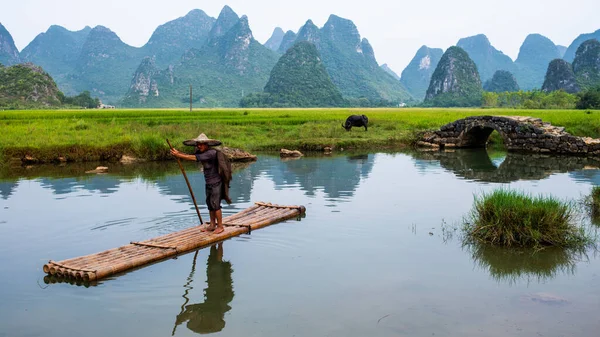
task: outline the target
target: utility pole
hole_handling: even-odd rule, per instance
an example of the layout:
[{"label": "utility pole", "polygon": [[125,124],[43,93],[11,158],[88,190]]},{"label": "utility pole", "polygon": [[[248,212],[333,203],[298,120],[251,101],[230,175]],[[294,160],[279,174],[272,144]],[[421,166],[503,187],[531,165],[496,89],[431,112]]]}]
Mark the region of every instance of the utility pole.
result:
[{"label": "utility pole", "polygon": [[190,112],[192,112],[192,86],[190,83]]}]

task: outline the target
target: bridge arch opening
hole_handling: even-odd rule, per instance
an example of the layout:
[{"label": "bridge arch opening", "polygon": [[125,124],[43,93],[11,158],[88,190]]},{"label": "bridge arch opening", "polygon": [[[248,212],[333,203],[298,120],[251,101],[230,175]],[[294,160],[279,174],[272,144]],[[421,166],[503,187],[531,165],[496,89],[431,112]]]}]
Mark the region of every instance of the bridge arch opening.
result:
[{"label": "bridge arch opening", "polygon": [[495,125],[486,123],[487,124],[476,124],[468,126],[465,130],[461,138],[461,143],[462,147],[477,148],[485,148],[489,147],[500,150],[506,148],[505,146],[507,138],[505,134]]}]

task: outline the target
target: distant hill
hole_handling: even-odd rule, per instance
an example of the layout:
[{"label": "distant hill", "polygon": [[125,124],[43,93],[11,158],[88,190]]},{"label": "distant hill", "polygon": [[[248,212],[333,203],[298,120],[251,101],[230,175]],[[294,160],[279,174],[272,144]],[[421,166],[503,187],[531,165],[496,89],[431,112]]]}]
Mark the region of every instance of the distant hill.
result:
[{"label": "distant hill", "polygon": [[331,15],[325,25],[320,29],[309,19],[297,34],[296,42],[307,41],[315,45],[332,80],[346,98],[365,98],[371,101],[385,100],[390,101],[406,101],[411,99],[410,95],[400,82],[380,68],[375,58],[374,51],[367,39],[361,38],[357,28],[352,21],[337,16]]},{"label": "distant hill", "polygon": [[549,64],[543,85],[542,90],[546,92],[550,92],[558,90],[563,90],[569,93],[577,93],[580,89],[577,83],[571,64],[562,59],[555,59]]},{"label": "distant hill", "polygon": [[54,25],[47,29],[47,31],[36,36],[33,41],[22,50],[21,55],[23,61],[33,63],[40,66],[50,74],[64,92],[73,93],[76,91],[70,86],[70,81],[68,76],[72,71],[81,53],[84,44],[88,36],[92,29],[88,27],[78,31],[70,31],[63,27]]},{"label": "distant hill", "polygon": [[481,80],[484,81],[490,79],[497,70],[506,70],[514,73],[514,67],[512,59],[492,46],[486,35],[482,34],[471,36],[472,37],[463,38],[458,41],[457,46],[461,48],[468,53],[469,57],[474,61],[477,66]]},{"label": "distant hill", "polygon": [[[159,92],[159,83],[166,85],[168,89],[174,85],[173,67],[169,66],[166,70],[162,71],[158,69],[154,57],[145,57],[137,69],[131,82],[130,88],[123,100],[124,106],[153,106],[157,107],[182,106],[181,102],[176,102],[180,104],[172,103],[173,98],[168,95],[164,92]],[[147,104],[151,102],[153,104]]]},{"label": "distant hill", "polygon": [[264,89],[264,94],[250,95],[242,100],[241,106],[246,107],[252,106],[283,107],[330,107],[341,106],[345,103],[341,94],[331,80],[322,62],[319,54],[314,44],[306,41],[300,41],[290,48],[279,60],[271,72],[269,80]]},{"label": "distant hill", "polygon": [[143,54],[142,50],[128,45],[121,41],[119,37],[108,28],[101,26],[95,26],[90,32],[83,46],[74,68],[69,77],[73,90],[69,94],[85,91],[91,92],[93,96],[98,96],[104,103],[113,104],[118,102],[127,90],[129,82],[141,59]]},{"label": "distant hill", "polygon": [[431,77],[439,62],[444,52],[441,48],[430,48],[424,45],[417,52],[409,64],[402,72],[400,81],[414,98],[418,100],[423,100],[430,83]]},{"label": "distant hill", "polygon": [[400,80],[400,76],[395,73],[387,64],[383,64],[380,66],[382,70],[383,70],[387,73],[393,76],[395,79]]},{"label": "distant hill", "polygon": [[560,58],[563,58],[566,52],[567,48],[566,46],[558,45],[556,45],[557,49],[559,53]]},{"label": "distant hill", "polygon": [[486,81],[483,87],[484,90],[490,92],[512,92],[519,91],[520,89],[514,76],[510,72],[503,70],[497,70],[491,80]]},{"label": "distant hill", "polygon": [[230,7],[226,5],[222,9],[209,34],[208,42],[214,44],[217,39],[222,36],[228,33],[239,21],[239,17]]},{"label": "distant hill", "polygon": [[195,9],[184,16],[161,25],[156,29],[147,43],[142,48],[142,55],[147,56],[154,57],[157,66],[164,67],[178,62],[185,51],[191,48],[199,48],[203,46],[207,40],[216,20],[206,14],[203,10]]},{"label": "distant hill", "polygon": [[474,62],[462,48],[454,46],[447,49],[440,60],[432,76],[430,84],[426,94],[424,104],[428,106],[443,107],[476,106],[481,105],[482,87],[477,67]]},{"label": "distant hill", "polygon": [[[146,44],[138,49],[123,43],[115,33],[102,26],[71,31],[59,26],[52,26],[45,32],[40,34],[19,54],[9,33],[0,23],[0,63],[7,65],[29,62],[42,66],[54,79],[63,93],[73,95],[87,91],[109,105],[127,101],[128,106],[184,106],[188,104],[189,84],[194,85],[194,100],[201,106],[233,106],[244,94],[261,90],[267,82],[272,66],[295,42],[308,41],[315,45],[330,78],[348,102],[367,102],[385,105],[423,98],[442,52],[438,49],[426,49],[422,56],[420,50],[402,74],[400,81],[390,69],[379,65],[369,41],[361,36],[352,21],[331,14],[324,27],[318,28],[310,19],[298,32],[275,29],[268,42],[258,47],[248,26],[247,33],[239,31],[227,40],[226,36],[241,20],[229,6],[224,6],[217,19],[211,17],[201,10],[197,9],[157,27]],[[461,39],[458,43],[475,63],[482,80],[491,79],[496,70],[505,70],[513,73],[521,89],[539,88],[550,60],[557,58],[574,59],[576,50],[584,40],[600,38],[599,30],[593,33],[580,35],[568,48],[556,46],[548,39],[538,34],[532,34],[526,38],[515,62],[492,46],[486,36],[482,34]]]},{"label": "distant hill", "polygon": [[13,39],[11,35],[0,22],[0,64],[8,66],[21,62],[18,50],[15,45]]},{"label": "distant hill", "polygon": [[53,80],[41,67],[28,63],[24,63],[8,67],[0,66],[0,107],[11,107],[26,108],[60,106],[64,97]]},{"label": "distant hill", "polygon": [[575,58],[572,65],[577,82],[581,90],[586,90],[600,85],[600,42],[595,39],[590,39],[582,43],[577,50]]},{"label": "distant hill", "polygon": [[577,37],[569,46],[564,54],[563,59],[568,62],[572,63],[575,57],[576,52],[580,45],[585,41],[592,39],[600,40],[600,29],[599,29],[592,33],[582,34]]},{"label": "distant hill", "polygon": [[515,70],[514,74],[521,89],[526,90],[531,90],[537,88],[541,88],[549,63],[553,60],[561,57],[558,49],[554,43],[549,39],[539,34],[531,34],[527,36],[520,49],[519,54],[515,62]]},{"label": "distant hill", "polygon": [[268,48],[274,51],[277,51],[282,41],[285,34],[283,30],[279,27],[276,27],[273,32],[270,38],[268,39],[264,45]]},{"label": "distant hill", "polygon": [[296,33],[290,30],[288,30],[283,36],[281,41],[277,50],[278,53],[282,54],[286,52],[294,43],[296,41],[297,35]]},{"label": "distant hill", "polygon": [[[226,106],[233,107],[237,106],[244,93],[261,91],[267,82],[271,70],[277,61],[278,55],[264,46],[254,39],[248,24],[248,19],[245,15],[232,25],[230,24],[234,14],[227,6],[219,16],[206,44],[199,49],[190,49],[182,57],[178,64],[165,70],[159,71],[151,59],[145,59],[138,68],[123,102],[123,106],[178,107],[189,105],[189,85],[193,86],[193,99],[195,106],[202,107]],[[230,27],[228,31],[223,30]]]},{"label": "distant hill", "polygon": [[379,66],[382,70],[391,75],[396,79],[399,81],[400,81],[400,75],[399,77],[397,73],[390,68],[391,67],[386,64],[388,63],[385,63]]}]

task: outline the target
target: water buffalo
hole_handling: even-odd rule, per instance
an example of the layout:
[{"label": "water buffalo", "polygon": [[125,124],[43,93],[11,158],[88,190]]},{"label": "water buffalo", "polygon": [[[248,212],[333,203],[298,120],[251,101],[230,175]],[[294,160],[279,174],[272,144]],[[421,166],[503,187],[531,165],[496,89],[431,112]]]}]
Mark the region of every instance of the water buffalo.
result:
[{"label": "water buffalo", "polygon": [[350,131],[353,126],[355,127],[359,127],[364,126],[366,132],[367,130],[368,120],[367,116],[363,115],[352,115],[347,118],[345,122],[345,123],[341,125],[347,130],[345,131]]}]

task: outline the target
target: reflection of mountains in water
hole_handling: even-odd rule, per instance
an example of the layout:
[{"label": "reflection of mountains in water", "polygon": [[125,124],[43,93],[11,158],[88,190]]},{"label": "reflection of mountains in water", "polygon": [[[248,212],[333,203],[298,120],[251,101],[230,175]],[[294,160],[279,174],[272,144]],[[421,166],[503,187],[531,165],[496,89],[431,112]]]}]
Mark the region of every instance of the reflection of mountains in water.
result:
[{"label": "reflection of mountains in water", "polygon": [[589,172],[597,172],[600,167],[600,158],[587,157],[529,154],[508,152],[502,162],[497,167],[493,162],[485,149],[463,149],[452,151],[427,151],[414,153],[415,165],[425,171],[429,166],[438,164],[443,168],[452,172],[459,177],[469,180],[488,182],[506,183],[521,180],[538,180],[546,178],[553,174],[588,169],[594,169]]},{"label": "reflection of mountains in water", "polygon": [[0,181],[0,197],[3,199],[8,200],[9,198],[14,192],[18,184],[18,182],[14,181]]},{"label": "reflection of mountains in water", "polygon": [[[119,179],[109,176],[99,176],[78,177],[68,178],[40,178],[39,181],[42,187],[48,189],[52,190],[53,194],[58,195],[71,193],[77,190],[86,190],[92,192],[99,192],[102,194],[107,194],[116,192],[121,182]],[[0,198],[7,200],[14,192],[19,183],[18,181],[0,181]]]},{"label": "reflection of mountains in water", "polygon": [[102,194],[108,194],[116,192],[121,184],[121,180],[113,176],[99,175],[95,175],[86,177],[64,178],[55,179],[51,178],[42,178],[39,180],[43,188],[48,188],[53,190],[53,194],[58,195],[71,193],[78,189],[85,190],[91,192],[98,192]]},{"label": "reflection of mountains in water", "polygon": [[302,190],[306,191],[306,195],[315,195],[316,191],[322,189],[328,198],[332,198],[349,197],[353,195],[362,178],[367,178],[373,168],[374,162],[374,155],[369,155],[365,154],[345,157],[337,156],[337,157],[303,158],[299,160],[283,162],[275,167],[271,172],[272,178],[277,187],[288,184],[299,184]]},{"label": "reflection of mountains in water", "polygon": [[43,188],[52,190],[54,194],[58,195],[71,193],[80,190],[95,191],[105,194],[115,193],[123,181],[139,177],[148,180],[169,174],[175,174],[179,172],[178,168],[164,163],[151,162],[142,164],[126,165],[115,163],[109,164],[109,172],[105,174],[85,174],[86,171],[94,169],[99,163],[71,163],[64,165],[44,165],[3,167],[0,171],[0,196],[5,199],[9,197],[23,179],[38,180]]},{"label": "reflection of mountains in water", "polygon": [[[304,157],[297,160],[282,161],[280,157],[261,156],[257,162],[234,166],[230,194],[231,198],[237,202],[249,202],[255,181],[260,177],[267,177],[273,181],[276,189],[281,189],[285,186],[296,185],[308,195],[313,195],[321,189],[328,198],[340,198],[352,196],[362,179],[368,177],[374,166],[374,155],[362,154],[364,155],[320,157]],[[21,177],[39,180],[44,188],[51,189],[55,195],[71,193],[77,190],[98,191],[103,194],[109,194],[117,191],[122,183],[133,178],[139,178],[155,184],[163,195],[189,196],[189,190],[176,164],[172,162],[166,163],[146,163],[133,167],[123,167],[116,165],[110,166],[108,174],[96,175],[84,174],[85,170],[90,168],[65,166],[61,168],[57,167],[39,168],[34,172],[26,171],[7,176],[0,183],[0,195],[7,200],[15,189]],[[195,163],[188,163],[185,170],[199,201],[203,199],[204,181],[203,174]]]},{"label": "reflection of mountains in water", "polygon": [[[308,195],[315,195],[317,190],[323,190],[327,198],[336,198],[352,196],[362,178],[368,177],[374,165],[374,155],[351,156],[321,157],[317,158],[305,157],[295,160],[282,160],[278,157],[261,156],[258,161],[245,168],[234,173],[231,185],[230,195],[233,200],[239,202],[249,202],[255,181],[262,176],[270,178],[275,183],[275,189],[280,189],[284,186],[297,185]],[[188,190],[182,177],[170,176],[156,181],[162,193],[170,195],[188,195]],[[204,187],[204,181],[201,171],[188,172],[191,185],[202,194]]]}]

